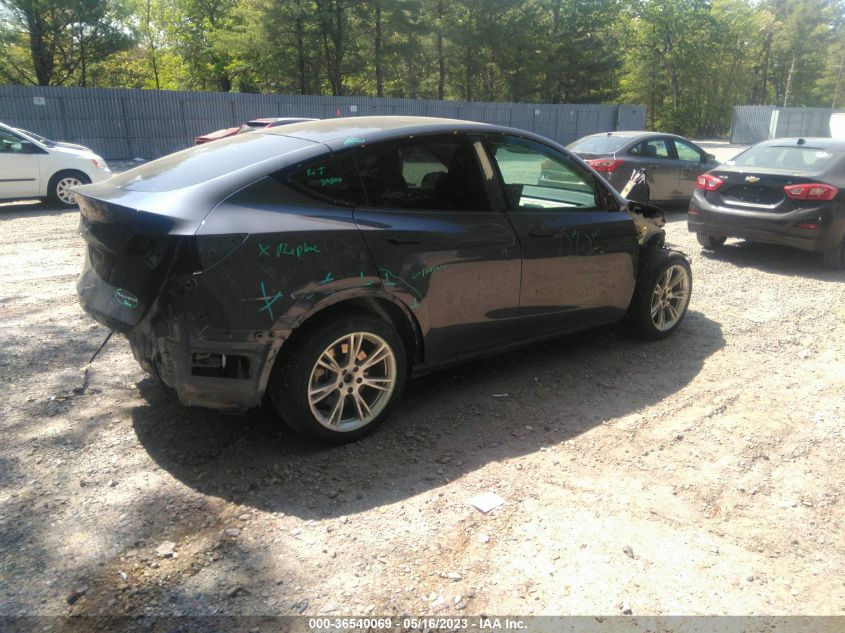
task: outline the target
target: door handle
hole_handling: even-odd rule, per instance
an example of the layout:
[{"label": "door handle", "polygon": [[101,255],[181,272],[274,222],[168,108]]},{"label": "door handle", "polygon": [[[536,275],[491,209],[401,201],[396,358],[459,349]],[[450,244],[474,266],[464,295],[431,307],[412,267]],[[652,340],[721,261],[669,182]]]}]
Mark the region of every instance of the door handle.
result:
[{"label": "door handle", "polygon": [[393,245],[413,245],[420,244],[420,240],[405,240],[391,237],[386,240]]},{"label": "door handle", "polygon": [[659,165],[657,164],[652,164],[647,167],[650,169],[658,169],[659,167]]},{"label": "door handle", "polygon": [[549,238],[554,236],[555,234],[548,232],[530,232],[527,234],[531,237],[536,238]]}]

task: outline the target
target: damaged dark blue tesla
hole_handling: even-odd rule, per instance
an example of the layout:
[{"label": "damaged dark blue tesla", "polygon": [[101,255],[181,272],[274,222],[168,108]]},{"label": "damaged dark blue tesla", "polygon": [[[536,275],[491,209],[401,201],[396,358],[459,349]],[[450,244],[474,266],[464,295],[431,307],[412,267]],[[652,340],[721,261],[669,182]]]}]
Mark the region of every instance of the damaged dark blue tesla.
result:
[{"label": "damaged dark blue tesla", "polygon": [[[126,335],[140,364],[187,404],[239,411],[259,405],[266,393],[280,417],[300,433],[327,442],[351,441],[374,429],[392,410],[409,375],[531,341],[622,320],[647,338],[662,338],[678,328],[688,307],[693,279],[686,256],[663,247],[662,216],[658,209],[624,200],[588,166],[554,142],[526,132],[469,122],[427,118],[365,117],[308,122],[242,135],[176,153],[79,191],[80,230],[88,248],[77,288],[81,304],[96,320]],[[540,178],[550,164],[561,177],[552,183]]]}]

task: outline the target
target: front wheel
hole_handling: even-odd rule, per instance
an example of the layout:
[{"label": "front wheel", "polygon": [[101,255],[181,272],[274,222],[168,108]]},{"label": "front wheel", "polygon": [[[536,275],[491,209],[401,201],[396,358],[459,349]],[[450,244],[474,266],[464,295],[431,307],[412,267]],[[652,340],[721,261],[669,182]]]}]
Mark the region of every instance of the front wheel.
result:
[{"label": "front wheel", "polygon": [[351,442],[371,432],[384,421],[399,398],[403,388],[407,371],[405,350],[401,339],[392,327],[381,319],[362,314],[319,324],[289,343],[291,348],[283,351],[283,355],[271,378],[270,398],[276,412],[293,430],[311,439],[334,444]]},{"label": "front wheel", "polygon": [[676,329],[684,318],[690,301],[692,286],[692,274],[688,259],[682,253],[665,249],[658,249],[644,254],[644,259],[635,290],[628,312],[628,318],[635,331],[643,338],[654,340],[666,337]]},{"label": "front wheel", "polygon": [[75,195],[71,189],[91,182],[89,178],[83,173],[75,171],[66,171],[55,174],[50,180],[48,184],[48,195],[51,202],[60,206],[67,208],[75,206]]}]

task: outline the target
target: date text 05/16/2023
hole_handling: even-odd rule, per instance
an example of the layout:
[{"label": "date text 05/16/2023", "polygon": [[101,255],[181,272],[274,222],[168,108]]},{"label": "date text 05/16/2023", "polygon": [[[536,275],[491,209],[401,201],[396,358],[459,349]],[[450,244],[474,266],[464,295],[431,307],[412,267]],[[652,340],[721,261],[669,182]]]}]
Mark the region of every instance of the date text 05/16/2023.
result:
[{"label": "date text 05/16/2023", "polygon": [[442,629],[453,630],[523,630],[528,627],[523,620],[518,618],[480,617],[471,618],[463,617],[411,617],[405,616],[400,619],[388,617],[380,618],[375,617],[359,618],[351,617],[335,618],[321,617],[308,619],[308,628],[312,630],[352,631],[363,630],[391,630],[400,625],[403,631]]}]

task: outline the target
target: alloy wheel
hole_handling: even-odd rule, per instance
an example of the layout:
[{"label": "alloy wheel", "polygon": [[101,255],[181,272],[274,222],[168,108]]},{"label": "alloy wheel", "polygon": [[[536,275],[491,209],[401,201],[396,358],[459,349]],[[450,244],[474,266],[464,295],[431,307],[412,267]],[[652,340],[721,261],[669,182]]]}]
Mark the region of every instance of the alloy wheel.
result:
[{"label": "alloy wheel", "polygon": [[687,306],[690,296],[690,280],[688,271],[684,266],[676,264],[668,267],[659,278],[652,295],[651,306],[651,316],[654,326],[661,331],[667,331],[674,327],[681,319]]},{"label": "alloy wheel", "polygon": [[389,344],[381,337],[370,332],[354,332],[345,335],[332,343],[322,352],[312,370],[308,384],[308,400],[311,412],[321,425],[333,431],[347,432],[356,430],[372,422],[390,401],[397,379],[397,364],[395,355]]}]

